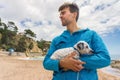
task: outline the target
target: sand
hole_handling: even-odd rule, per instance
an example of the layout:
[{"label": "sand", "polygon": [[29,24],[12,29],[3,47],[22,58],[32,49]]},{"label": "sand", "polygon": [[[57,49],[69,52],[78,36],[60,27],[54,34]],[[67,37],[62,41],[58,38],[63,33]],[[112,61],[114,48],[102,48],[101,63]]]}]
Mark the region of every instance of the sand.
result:
[{"label": "sand", "polygon": [[108,73],[103,72],[105,71],[99,70],[98,69],[99,79],[100,80],[120,80],[120,77],[118,77]]},{"label": "sand", "polygon": [[[25,55],[19,56],[14,56],[16,55],[8,56],[5,52],[5,54],[2,52],[0,52],[0,80],[51,80],[52,78],[52,71],[49,71],[44,69],[42,64],[42,60],[23,60],[19,58],[26,58]],[[99,78],[99,80],[120,80],[120,78],[118,78],[115,76],[113,76],[110,74],[102,72],[102,70],[98,70]]]},{"label": "sand", "polygon": [[5,54],[1,54],[0,52],[0,80],[51,80],[52,76],[52,71],[48,71],[44,69],[42,65],[42,61],[40,60],[22,60],[18,58],[25,58],[25,56],[9,56]]}]

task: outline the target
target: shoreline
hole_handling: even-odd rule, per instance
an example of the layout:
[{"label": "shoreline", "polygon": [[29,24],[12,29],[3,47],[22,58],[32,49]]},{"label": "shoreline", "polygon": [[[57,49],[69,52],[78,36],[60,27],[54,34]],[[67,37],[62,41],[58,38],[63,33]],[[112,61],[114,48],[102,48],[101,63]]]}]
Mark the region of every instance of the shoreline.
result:
[{"label": "shoreline", "polygon": [[[52,78],[52,73],[54,72],[50,71],[44,69],[42,63],[42,59],[45,57],[37,57],[41,59],[38,60],[30,59],[23,54],[21,56],[17,56],[15,55],[9,56],[5,53],[1,53],[0,51],[0,72],[1,70],[0,75],[0,80],[51,80]],[[114,75],[108,72],[105,71],[108,71],[104,68],[102,69],[100,69],[98,70],[99,80],[120,80],[120,77]]]},{"label": "shoreline", "polygon": [[106,73],[110,74],[117,77],[120,77],[120,70],[116,68],[111,68],[113,67],[109,66],[102,69],[102,71]]}]

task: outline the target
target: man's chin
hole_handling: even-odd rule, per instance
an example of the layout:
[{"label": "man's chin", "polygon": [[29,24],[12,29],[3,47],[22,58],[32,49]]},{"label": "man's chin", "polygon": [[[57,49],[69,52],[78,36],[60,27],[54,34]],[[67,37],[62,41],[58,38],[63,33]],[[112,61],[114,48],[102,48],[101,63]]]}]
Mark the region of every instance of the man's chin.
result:
[{"label": "man's chin", "polygon": [[62,23],[62,26],[66,26],[67,25]]}]

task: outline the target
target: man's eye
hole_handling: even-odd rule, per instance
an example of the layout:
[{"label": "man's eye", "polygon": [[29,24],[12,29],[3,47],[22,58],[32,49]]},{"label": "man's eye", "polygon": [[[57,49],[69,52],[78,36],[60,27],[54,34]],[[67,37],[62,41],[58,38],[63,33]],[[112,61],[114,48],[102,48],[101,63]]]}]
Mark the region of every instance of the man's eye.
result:
[{"label": "man's eye", "polygon": [[60,13],[63,15],[66,13],[64,12]]},{"label": "man's eye", "polygon": [[85,47],[88,48],[88,46]]}]

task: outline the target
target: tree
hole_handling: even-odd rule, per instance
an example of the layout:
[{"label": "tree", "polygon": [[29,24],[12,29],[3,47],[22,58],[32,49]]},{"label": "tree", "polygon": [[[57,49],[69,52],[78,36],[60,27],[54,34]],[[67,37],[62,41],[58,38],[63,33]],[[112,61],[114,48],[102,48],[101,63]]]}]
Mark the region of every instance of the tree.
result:
[{"label": "tree", "polygon": [[25,37],[21,37],[18,42],[18,46],[16,47],[16,51],[18,51],[22,52],[26,51],[27,45],[26,40],[25,42]]},{"label": "tree", "polygon": [[6,45],[8,41],[7,28],[8,28],[6,24],[1,21],[1,18],[0,20],[0,26],[4,27],[2,28],[0,28],[0,31],[2,35],[5,35],[3,36],[2,37],[1,42]]},{"label": "tree", "polygon": [[15,41],[15,37],[17,34],[18,29],[14,22],[10,21],[9,20],[8,24],[5,24],[5,23],[1,21],[1,17],[0,20],[0,24],[1,28],[0,26],[0,32],[2,36],[1,40],[2,46],[4,43],[4,49],[6,46],[6,49],[10,47],[15,47],[16,44],[15,43],[16,39]]},{"label": "tree", "polygon": [[36,34],[29,29],[25,29],[27,30],[23,30],[25,31],[25,35],[29,37],[36,37]]},{"label": "tree", "polygon": [[46,41],[42,39],[39,41],[37,41],[38,47],[42,49],[44,56],[47,51],[49,47],[51,42],[50,41]]},{"label": "tree", "polygon": [[1,17],[0,19],[0,26],[1,24]]},{"label": "tree", "polygon": [[30,50],[32,49],[34,45],[33,46],[33,42],[31,42],[28,47]]},{"label": "tree", "polygon": [[10,21],[8,21],[8,28],[12,31],[14,31],[17,35],[18,29],[14,22]]},{"label": "tree", "polygon": [[30,51],[34,46],[33,42],[35,41],[31,38],[36,37],[36,34],[32,31],[29,29],[24,30],[25,32],[25,34],[21,35],[23,34],[17,34],[18,30],[18,29],[14,22],[12,21],[8,21],[8,23],[7,24],[1,21],[1,17],[0,20],[0,47],[6,49],[7,50],[12,47],[13,48],[17,51],[20,52],[25,52],[26,56],[29,56]]}]

